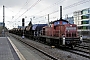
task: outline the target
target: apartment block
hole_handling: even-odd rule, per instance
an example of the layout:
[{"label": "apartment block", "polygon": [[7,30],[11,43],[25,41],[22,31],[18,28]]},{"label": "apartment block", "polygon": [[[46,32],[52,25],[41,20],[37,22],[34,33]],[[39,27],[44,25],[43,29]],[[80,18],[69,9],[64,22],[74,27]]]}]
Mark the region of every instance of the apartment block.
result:
[{"label": "apartment block", "polygon": [[85,31],[90,30],[90,8],[87,8],[82,10],[76,11],[73,13],[74,21],[74,25],[75,23],[78,27],[78,30],[87,30]]}]

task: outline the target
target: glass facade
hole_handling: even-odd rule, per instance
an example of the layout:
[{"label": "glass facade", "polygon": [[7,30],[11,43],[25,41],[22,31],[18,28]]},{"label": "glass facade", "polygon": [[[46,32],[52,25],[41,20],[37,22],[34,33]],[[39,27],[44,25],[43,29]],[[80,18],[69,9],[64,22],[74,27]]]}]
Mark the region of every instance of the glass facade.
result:
[{"label": "glass facade", "polygon": [[88,10],[89,14],[90,12],[90,7]]},{"label": "glass facade", "polygon": [[82,26],[82,29],[88,29],[87,26]]},{"label": "glass facade", "polygon": [[78,26],[78,29],[82,29],[82,26]]},{"label": "glass facade", "polygon": [[82,29],[90,29],[90,26],[82,26]]},{"label": "glass facade", "polygon": [[81,21],[81,24],[89,24],[89,20],[85,20],[87,21]]},{"label": "glass facade", "polygon": [[87,15],[83,15],[82,14],[81,19],[88,19],[90,16],[90,14],[85,14]]},{"label": "glass facade", "polygon": [[90,29],[90,8],[86,8],[88,9],[82,9],[84,10],[74,12],[74,23],[78,25],[78,29],[83,29],[81,30]]},{"label": "glass facade", "polygon": [[82,10],[81,13],[84,14],[88,14],[88,9],[84,9],[86,10]]},{"label": "glass facade", "polygon": [[78,26],[78,29],[85,29],[83,30],[87,29],[90,29],[90,26]]}]

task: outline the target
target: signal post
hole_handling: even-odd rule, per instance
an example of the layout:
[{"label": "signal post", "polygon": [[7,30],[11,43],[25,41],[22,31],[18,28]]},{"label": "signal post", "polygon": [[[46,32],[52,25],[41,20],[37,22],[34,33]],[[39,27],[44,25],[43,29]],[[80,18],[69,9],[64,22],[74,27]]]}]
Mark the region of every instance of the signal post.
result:
[{"label": "signal post", "polygon": [[22,18],[22,24],[23,32],[22,37],[24,40],[25,35],[24,37],[24,27],[25,23],[24,20],[26,19]]}]

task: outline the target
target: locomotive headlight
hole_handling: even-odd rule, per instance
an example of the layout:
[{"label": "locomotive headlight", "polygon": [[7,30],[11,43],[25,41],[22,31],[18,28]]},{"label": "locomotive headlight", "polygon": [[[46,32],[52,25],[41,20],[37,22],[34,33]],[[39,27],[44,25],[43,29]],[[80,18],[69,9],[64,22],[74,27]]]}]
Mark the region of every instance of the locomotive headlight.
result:
[{"label": "locomotive headlight", "polygon": [[65,36],[63,36],[63,45],[65,45]]},{"label": "locomotive headlight", "polygon": [[80,37],[80,41],[82,42],[83,40],[82,34]]}]

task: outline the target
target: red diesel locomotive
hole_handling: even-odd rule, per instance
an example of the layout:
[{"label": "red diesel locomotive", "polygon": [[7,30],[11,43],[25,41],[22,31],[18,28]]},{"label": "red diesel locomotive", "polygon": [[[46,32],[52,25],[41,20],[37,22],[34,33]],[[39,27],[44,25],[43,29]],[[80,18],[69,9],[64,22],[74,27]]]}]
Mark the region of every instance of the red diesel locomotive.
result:
[{"label": "red diesel locomotive", "polygon": [[56,21],[50,22],[49,26],[46,26],[42,28],[42,34],[40,36],[41,40],[42,40],[49,43],[56,45],[58,45],[61,46],[59,45],[69,46],[73,48],[74,46],[81,43],[82,41],[82,36],[79,36],[77,32],[77,25],[73,24],[70,24],[68,21],[61,19]]}]

